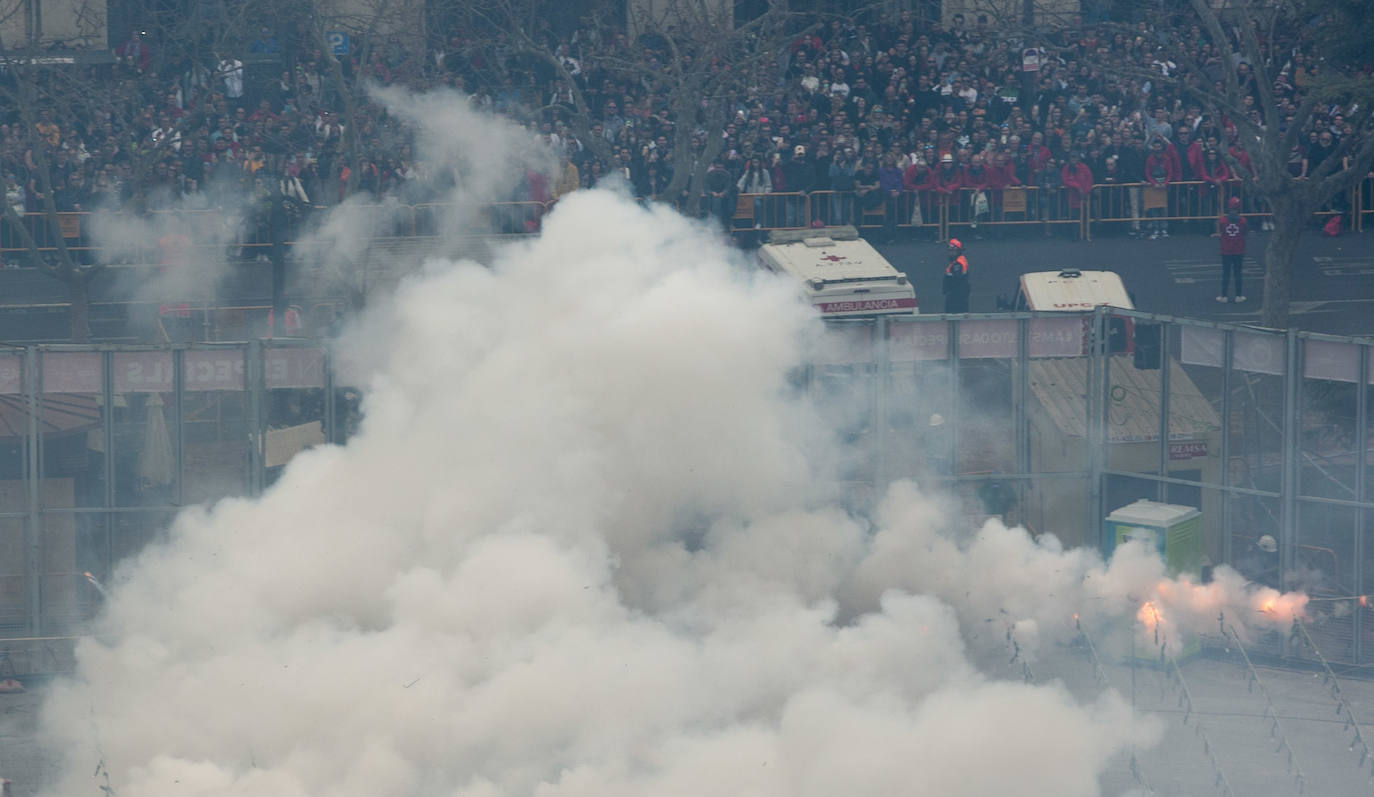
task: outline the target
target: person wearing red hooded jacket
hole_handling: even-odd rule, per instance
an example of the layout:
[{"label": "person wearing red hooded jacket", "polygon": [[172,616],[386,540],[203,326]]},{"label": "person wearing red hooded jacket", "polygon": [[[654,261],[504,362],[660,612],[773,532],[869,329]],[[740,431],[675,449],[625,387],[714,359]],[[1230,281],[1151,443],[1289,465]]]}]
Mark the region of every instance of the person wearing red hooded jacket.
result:
[{"label": "person wearing red hooded jacket", "polygon": [[1043,142],[1043,134],[1037,130],[1031,135],[1031,140],[1026,149],[1026,158],[1029,165],[1029,171],[1033,174],[1038,173],[1052,156],[1050,149]]},{"label": "person wearing red hooded jacket", "polygon": [[918,156],[903,172],[903,190],[912,194],[912,211],[910,219],[912,225],[916,227],[923,226],[937,217],[933,213],[932,193],[936,180],[935,171],[931,169],[924,159]]},{"label": "person wearing red hooded jacket", "polygon": [[947,207],[958,202],[960,190],[963,184],[962,171],[955,165],[953,156],[947,153],[941,156],[940,168],[934,172],[933,187],[935,197],[939,203]]},{"label": "person wearing red hooded jacket", "polygon": [[1202,216],[1210,217],[1217,213],[1224,192],[1223,187],[1224,183],[1230,179],[1230,171],[1217,149],[1205,149],[1198,173],[1204,184],[1204,190],[1202,194]]},{"label": "person wearing red hooded jacket", "polygon": [[967,197],[970,204],[969,213],[972,228],[976,231],[978,224],[991,219],[991,204],[986,195],[991,172],[985,162],[985,153],[977,153],[972,156],[969,163],[963,167],[963,188],[968,190],[962,196]]},{"label": "person wearing red hooded jacket", "polygon": [[988,197],[991,204],[993,219],[999,222],[1003,220],[1003,190],[1008,187],[1021,185],[1021,181],[1016,172],[1015,166],[1009,153],[1005,150],[999,150],[995,156],[991,156],[991,161],[987,168],[987,181]]},{"label": "person wearing red hooded jacket", "polygon": [[1066,162],[1061,168],[1061,182],[1067,194],[1069,208],[1073,212],[1082,213],[1082,207],[1085,200],[1090,194],[1093,183],[1093,176],[1091,170],[1082,160],[1080,153],[1075,150],[1070,150]]}]

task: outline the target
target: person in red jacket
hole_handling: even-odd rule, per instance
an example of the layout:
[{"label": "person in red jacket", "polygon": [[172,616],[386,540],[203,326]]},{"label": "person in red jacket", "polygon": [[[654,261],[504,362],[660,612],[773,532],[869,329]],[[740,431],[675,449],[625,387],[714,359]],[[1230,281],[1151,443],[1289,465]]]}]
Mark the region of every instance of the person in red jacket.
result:
[{"label": "person in red jacket", "polygon": [[[963,188],[967,190],[963,195],[969,202],[970,227],[976,231],[978,224],[991,219],[991,204],[986,195],[990,177],[984,154],[980,152],[973,155],[968,163],[963,167],[962,174]],[[975,231],[975,238],[979,237]]]},{"label": "person in red jacket", "polygon": [[[1151,141],[1149,154],[1146,158],[1144,178],[1148,189],[1167,189],[1170,184],[1178,181],[1178,165],[1165,150],[1165,143],[1162,138],[1156,137]],[[1168,236],[1168,223],[1161,218],[1165,215],[1167,207],[1152,207],[1146,210],[1147,224],[1151,231],[1149,237],[1153,240]]]},{"label": "person in red jacket", "polygon": [[1066,163],[1061,167],[1060,178],[1068,197],[1068,205],[1071,212],[1082,213],[1082,207],[1085,200],[1090,194],[1093,183],[1093,176],[1091,170],[1082,160],[1080,153],[1075,150],[1069,150]]},{"label": "person in red jacket", "polygon": [[1241,201],[1239,197],[1231,197],[1228,201],[1227,212],[1217,220],[1217,233],[1220,239],[1220,253],[1222,261],[1222,282],[1221,293],[1216,297],[1216,301],[1223,303],[1230,301],[1227,294],[1232,276],[1235,283],[1235,294],[1234,301],[1238,303],[1246,301],[1243,291],[1242,278],[1242,271],[1246,245],[1245,236],[1248,222],[1241,214]]},{"label": "person in red jacket", "polygon": [[1198,171],[1198,176],[1204,181],[1204,190],[1202,194],[1202,213],[1203,217],[1209,217],[1216,213],[1223,195],[1223,184],[1230,179],[1230,171],[1217,149],[1205,149]]},{"label": "person in red jacket", "polygon": [[1190,170],[1191,174],[1200,178],[1203,170],[1203,156],[1204,148],[1202,140],[1193,140],[1186,148],[1185,158]]},{"label": "person in red jacket", "polygon": [[919,155],[903,173],[903,190],[912,194],[912,210],[910,222],[914,227],[920,227],[935,220],[937,216],[933,214],[932,193],[935,186],[935,171]]},{"label": "person in red jacket", "polygon": [[933,179],[934,196],[939,203],[951,209],[946,211],[952,215],[958,214],[957,204],[963,183],[961,170],[956,166],[952,154],[947,153],[941,156],[940,168],[935,172]]},{"label": "person in red jacket", "polygon": [[988,189],[988,197],[992,207],[993,219],[999,222],[1003,220],[1003,189],[1012,186],[1018,186],[1022,183],[1016,173],[1015,166],[1008,151],[1004,149],[999,149],[988,169],[987,185]]},{"label": "person in red jacket", "polygon": [[1043,133],[1036,131],[1032,135],[1026,151],[1027,160],[1032,174],[1039,172],[1053,155],[1048,147],[1043,144]]}]

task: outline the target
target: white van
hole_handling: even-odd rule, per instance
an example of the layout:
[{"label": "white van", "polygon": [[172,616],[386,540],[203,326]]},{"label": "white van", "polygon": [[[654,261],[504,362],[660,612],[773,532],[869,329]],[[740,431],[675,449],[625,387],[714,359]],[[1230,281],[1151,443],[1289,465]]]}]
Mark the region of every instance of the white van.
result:
[{"label": "white van", "polygon": [[1019,290],[1012,309],[1016,311],[1089,311],[1098,306],[1104,305],[1124,309],[1134,309],[1132,301],[1119,275],[1110,271],[1085,271],[1067,268],[1056,271],[1033,272],[1021,275]]},{"label": "white van", "polygon": [[[1014,311],[1086,312],[1102,306],[1131,310],[1135,308],[1120,276],[1112,271],[1084,271],[1072,268],[1065,268],[1057,271],[1032,272],[1021,275],[1016,300],[1008,307],[1004,300],[999,300],[999,305]],[[1108,318],[1108,348],[1111,353],[1133,353],[1135,345],[1135,327],[1133,319],[1114,315]],[[1084,328],[1084,353],[1088,344],[1087,326]]]},{"label": "white van", "polygon": [[824,318],[867,317],[918,312],[914,289],[908,280],[850,226],[777,231],[771,234],[768,242],[759,248],[757,257],[761,265],[771,271],[793,277],[801,284],[808,298]]}]

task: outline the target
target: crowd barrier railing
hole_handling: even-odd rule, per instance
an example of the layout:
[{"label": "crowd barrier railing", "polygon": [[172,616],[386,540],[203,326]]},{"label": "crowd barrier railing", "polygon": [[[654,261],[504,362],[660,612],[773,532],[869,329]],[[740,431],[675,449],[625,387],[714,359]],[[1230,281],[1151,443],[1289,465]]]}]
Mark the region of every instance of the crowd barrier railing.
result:
[{"label": "crowd barrier railing", "polygon": [[1351,205],[1357,210],[1352,215],[1356,230],[1362,230],[1367,218],[1374,213],[1374,173],[1362,179],[1356,186],[1357,201]]},{"label": "crowd barrier railing", "polygon": [[1060,187],[1050,188],[1032,185],[997,188],[962,188],[956,193],[945,195],[947,234],[962,233],[977,234],[980,229],[1039,225],[1047,236],[1060,232],[1080,238],[1083,233],[1084,217],[1082,207],[1086,201],[1082,199],[1076,199],[1072,190]]},{"label": "crowd barrier railing", "polygon": [[[1041,227],[1048,236],[1056,231],[1088,239],[1101,232],[1208,232],[1232,195],[1242,198],[1242,213],[1253,221],[1266,221],[1272,216],[1266,202],[1244,190],[1242,182],[1184,181],[1157,187],[1142,183],[1096,183],[1086,197],[1077,197],[1073,188],[1023,185],[978,189],[904,191],[874,196],[846,190],[735,195],[734,210],[721,213],[727,227],[734,232],[792,229],[814,224],[852,224],[862,229],[916,232],[942,239],[955,234],[969,235],[984,229]],[[149,240],[131,244],[93,244],[91,230],[94,214],[87,212],[59,212],[52,220],[43,212],[24,213],[20,221],[42,256],[51,258],[60,240],[78,263],[151,264],[162,263],[157,237],[178,226],[193,232],[193,249],[233,260],[265,260],[273,246],[267,219],[258,216],[232,217],[217,209],[201,210],[154,210],[141,217],[148,226]],[[481,205],[472,214],[445,203],[397,204],[358,206],[359,211],[389,219],[373,236],[377,238],[435,237],[460,222],[468,234],[502,236],[536,233],[553,202],[516,201]],[[1314,224],[1342,214],[1346,231],[1362,231],[1366,219],[1374,213],[1374,176],[1369,176],[1313,214]],[[6,265],[25,265],[29,255],[24,236],[9,218],[0,220],[0,259]],[[310,217],[329,211],[329,206],[310,206]],[[295,245],[295,238],[282,241],[287,248]]]},{"label": "crowd barrier railing", "polygon": [[[76,262],[124,265],[154,265],[164,262],[158,239],[177,228],[191,233],[193,253],[212,253],[229,260],[251,260],[267,258],[273,245],[268,220],[259,215],[233,216],[217,209],[177,210],[152,210],[144,214],[118,212],[111,215],[136,219],[147,228],[145,240],[93,244],[91,228],[95,214],[88,212],[59,212],[51,222],[45,212],[24,213],[20,220],[40,255],[49,258],[58,251],[59,237]],[[411,204],[357,205],[357,212],[386,219],[373,235],[377,238],[437,237],[446,227],[446,216],[456,209],[451,205],[436,203]],[[537,231],[552,202],[523,201],[485,204],[476,210],[476,216],[465,219],[469,233],[487,235],[526,234]],[[0,220],[0,260],[6,265],[25,264],[30,253],[24,237],[10,218]],[[332,208],[314,205],[307,210],[305,218],[318,217]],[[298,242],[294,236],[282,242],[289,248]]]},{"label": "crowd barrier railing", "polygon": [[[1095,184],[1092,189],[1088,217],[1085,221],[1085,236],[1090,239],[1097,231],[1128,229],[1141,235],[1171,232],[1210,233],[1217,218],[1223,214],[1230,197],[1242,198],[1241,213],[1253,222],[1263,223],[1272,219],[1272,211],[1263,199],[1244,190],[1243,182],[1232,180],[1218,183],[1202,181],[1186,181],[1154,186],[1144,183],[1117,183]],[[1346,193],[1341,194],[1312,214],[1313,224],[1321,224],[1335,215],[1346,216],[1345,231],[1363,230],[1363,214],[1374,211],[1363,209],[1372,202],[1367,196],[1370,180],[1366,179]],[[1349,212],[1360,207],[1361,212]]]}]

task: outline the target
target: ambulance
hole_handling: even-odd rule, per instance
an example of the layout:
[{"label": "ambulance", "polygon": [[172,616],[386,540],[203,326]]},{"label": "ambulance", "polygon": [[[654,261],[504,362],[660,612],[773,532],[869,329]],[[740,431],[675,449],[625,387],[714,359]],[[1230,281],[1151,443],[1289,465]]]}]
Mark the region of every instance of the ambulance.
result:
[{"label": "ambulance", "polygon": [[799,283],[807,298],[824,319],[863,317],[917,313],[917,302],[914,289],[906,277],[894,267],[851,226],[837,226],[804,229],[775,231],[758,250],[757,257],[762,268],[791,277]]}]

